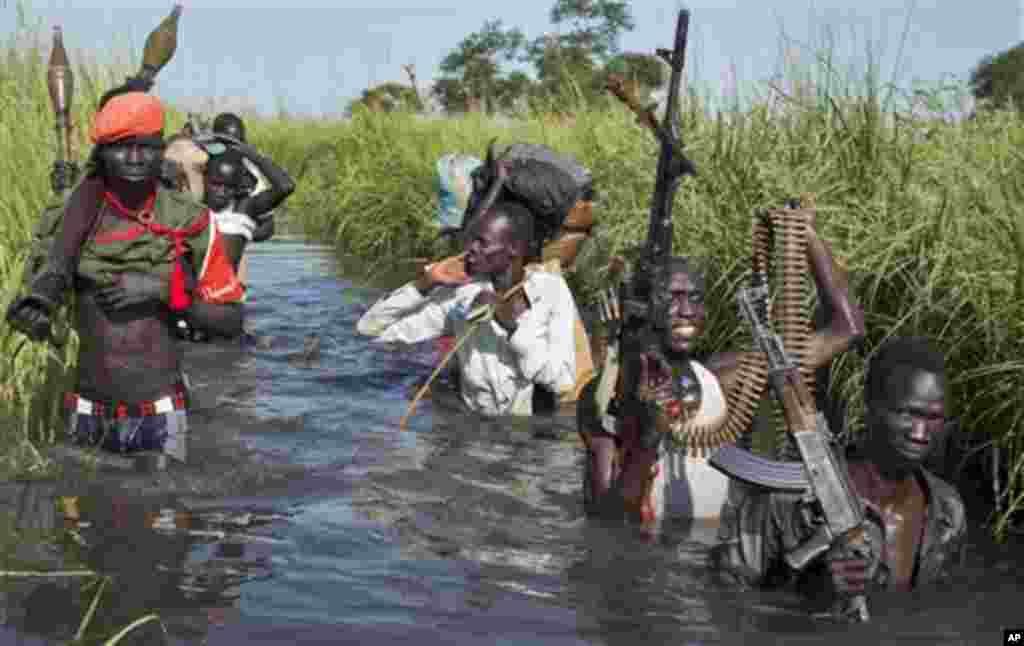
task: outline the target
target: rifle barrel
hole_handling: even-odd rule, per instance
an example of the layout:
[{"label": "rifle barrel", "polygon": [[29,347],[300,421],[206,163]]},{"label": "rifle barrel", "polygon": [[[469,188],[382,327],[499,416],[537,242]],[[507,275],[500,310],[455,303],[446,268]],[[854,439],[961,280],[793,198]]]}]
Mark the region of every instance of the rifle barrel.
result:
[{"label": "rifle barrel", "polygon": [[668,90],[665,113],[663,119],[663,128],[667,133],[671,133],[673,142],[678,138],[678,134],[675,121],[679,93],[685,61],[685,52],[687,44],[690,15],[688,10],[684,9],[679,11],[674,47],[672,54],[672,70]]}]

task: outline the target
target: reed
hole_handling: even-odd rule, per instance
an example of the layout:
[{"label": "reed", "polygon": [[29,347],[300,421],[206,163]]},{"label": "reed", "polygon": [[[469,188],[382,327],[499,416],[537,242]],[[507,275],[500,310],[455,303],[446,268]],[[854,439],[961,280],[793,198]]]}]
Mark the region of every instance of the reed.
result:
[{"label": "reed", "polygon": [[[961,431],[982,441],[990,435],[1008,458],[1004,511],[992,525],[998,536],[1006,533],[1011,514],[1024,506],[1024,360],[1024,156],[1024,127],[1013,111],[988,111],[968,120],[949,116],[964,104],[966,89],[959,86],[936,87],[902,101],[869,74],[858,85],[839,79],[828,56],[821,56],[742,105],[733,98],[693,92],[682,103],[686,148],[699,167],[699,177],[685,179],[677,195],[675,244],[679,252],[705,258],[711,275],[711,329],[704,351],[736,346],[744,336],[733,306],[733,291],[747,269],[751,212],[805,193],[816,195],[819,229],[850,272],[854,290],[867,314],[869,351],[892,334],[922,334],[934,338],[945,351],[954,389],[951,412],[962,419]],[[652,136],[612,99],[585,106],[570,91],[564,99],[509,119],[476,114],[453,118],[359,112],[349,121],[305,120],[284,116],[251,120],[252,142],[288,167],[300,184],[287,209],[312,237],[335,244],[341,254],[360,261],[369,282],[405,258],[447,253],[432,224],[436,204],[434,162],[445,152],[483,153],[488,140],[539,142],[573,154],[592,170],[600,195],[595,236],[581,254],[571,282],[582,304],[591,300],[602,283],[608,258],[638,244],[644,236],[657,152]],[[5,308],[18,293],[26,243],[41,208],[52,200],[47,178],[56,146],[45,81],[46,38],[22,32],[0,51],[0,172],[9,180],[0,196],[0,304]],[[23,338],[0,325],[0,413],[8,422],[0,433],[0,465],[4,474],[44,470],[37,447],[58,438],[57,405],[68,372],[43,345],[27,344],[10,360]],[[82,133],[101,92],[136,68],[82,64],[71,51],[77,84],[73,118],[82,156],[87,149]],[[861,431],[862,358],[852,353],[840,359],[833,370],[836,394],[849,400],[849,427]],[[73,337],[59,359],[70,367],[76,345]],[[172,111],[169,130],[176,131],[183,117]]]},{"label": "reed", "polygon": [[[1024,403],[1017,395],[1024,384],[1024,205],[1024,157],[1020,153],[1024,130],[1015,112],[987,112],[970,119],[954,116],[968,100],[966,88],[952,85],[922,90],[905,102],[868,75],[856,85],[837,79],[828,57],[822,56],[817,71],[777,82],[750,106],[711,110],[730,101],[692,92],[683,103],[683,130],[688,151],[699,167],[699,177],[685,179],[676,197],[676,250],[707,260],[714,286],[710,298],[712,326],[704,351],[736,346],[744,336],[733,303],[734,290],[749,265],[751,212],[809,192],[816,197],[819,229],[850,273],[853,288],[867,315],[869,352],[891,335],[919,334],[934,338],[945,351],[952,379],[953,413],[962,419],[961,430],[979,440],[989,433],[1008,457],[1004,513],[993,521],[997,534],[1005,534],[1010,514],[1024,505]],[[361,262],[369,282],[399,259],[449,252],[436,238],[432,222],[436,206],[434,161],[446,152],[470,152],[482,157],[488,140],[539,142],[575,155],[592,170],[600,196],[596,234],[578,260],[580,270],[570,279],[581,303],[590,301],[603,281],[607,259],[643,241],[657,155],[654,139],[622,108],[609,102],[575,109],[571,123],[540,111],[509,120],[476,115],[439,120],[404,114],[357,113],[351,121],[323,124],[285,142],[276,135],[288,125],[272,121],[254,128],[258,140],[298,158],[300,149],[309,155],[300,186],[288,205],[312,237],[335,244],[339,252]],[[850,402],[848,425],[854,434],[862,431],[862,358],[851,352],[834,365],[833,390]]]}]

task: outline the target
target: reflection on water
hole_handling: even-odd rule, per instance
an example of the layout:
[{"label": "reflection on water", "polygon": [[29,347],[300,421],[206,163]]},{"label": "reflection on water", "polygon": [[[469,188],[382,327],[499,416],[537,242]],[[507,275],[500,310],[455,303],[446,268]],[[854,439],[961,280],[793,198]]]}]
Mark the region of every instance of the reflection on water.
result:
[{"label": "reflection on water", "polygon": [[[112,491],[62,492],[58,485],[38,483],[6,484],[3,499],[18,504],[8,517],[13,535],[20,539],[5,551],[4,571],[59,573],[94,573],[90,576],[41,578],[23,575],[6,578],[2,591],[5,628],[58,641],[73,638],[98,593],[99,599],[86,635],[108,636],[135,620],[156,612],[170,635],[205,639],[212,627],[221,627],[242,617],[238,605],[242,585],[272,576],[271,549],[287,542],[271,535],[288,517],[265,510],[244,511],[237,508],[192,510],[176,501],[128,497]],[[131,633],[134,643],[163,643],[162,630],[155,622]]]},{"label": "reflection on water", "polygon": [[[250,264],[253,339],[245,345],[189,347],[189,372],[198,387],[200,406],[193,432],[198,463],[169,474],[116,474],[44,484],[13,483],[2,490],[4,570],[90,570],[109,578],[90,632],[102,636],[147,613],[158,612],[173,644],[335,644],[339,643],[668,645],[768,643],[891,644],[994,644],[1004,625],[1018,624],[1020,545],[999,548],[986,544],[984,528],[973,532],[978,543],[959,585],[952,589],[872,597],[872,624],[850,627],[813,622],[788,593],[733,590],[720,587],[705,566],[705,550],[714,540],[715,527],[677,524],[653,545],[629,527],[600,525],[583,519],[579,477],[582,454],[571,416],[537,420],[482,420],[459,411],[449,395],[422,402],[406,433],[396,430],[411,387],[430,372],[435,357],[430,346],[412,351],[371,347],[353,334],[355,322],[380,292],[351,286],[335,277],[333,259],[322,250],[291,242],[258,245]],[[91,577],[0,579],[0,643],[61,643],[73,636],[97,591]],[[314,333],[320,339],[318,356],[298,360]],[[136,643],[161,644],[159,631],[137,635]]]}]

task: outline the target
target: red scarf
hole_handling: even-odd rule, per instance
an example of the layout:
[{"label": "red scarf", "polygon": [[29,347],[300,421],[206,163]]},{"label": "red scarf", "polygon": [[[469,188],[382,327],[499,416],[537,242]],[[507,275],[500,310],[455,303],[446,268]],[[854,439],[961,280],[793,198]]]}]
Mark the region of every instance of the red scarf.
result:
[{"label": "red scarf", "polygon": [[186,229],[175,229],[154,221],[152,212],[156,198],[156,191],[148,197],[142,209],[135,211],[126,208],[114,194],[109,191],[104,191],[104,200],[118,216],[138,223],[144,226],[154,235],[171,238],[174,242],[175,264],[170,280],[169,309],[176,312],[184,310],[191,306],[193,299],[185,287],[185,275],[182,263],[185,252],[185,239],[193,237],[201,233],[209,224],[210,217],[208,209]]}]

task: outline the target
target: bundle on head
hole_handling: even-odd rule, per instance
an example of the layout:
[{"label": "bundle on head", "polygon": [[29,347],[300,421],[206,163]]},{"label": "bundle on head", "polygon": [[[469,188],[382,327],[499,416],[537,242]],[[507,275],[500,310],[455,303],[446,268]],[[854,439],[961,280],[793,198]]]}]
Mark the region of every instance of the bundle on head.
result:
[{"label": "bundle on head", "polygon": [[591,176],[588,170],[571,157],[557,153],[543,145],[519,143],[509,146],[499,157],[495,157],[493,143],[489,148],[486,162],[473,172],[473,190],[466,213],[472,214],[476,205],[487,195],[498,174],[498,164],[504,165],[507,175],[501,190],[495,198],[499,201],[517,202],[526,207],[533,215],[537,239],[538,254],[545,261],[558,258],[564,269],[571,267],[578,252],[580,243],[588,236],[593,225],[592,207],[594,196]]}]

